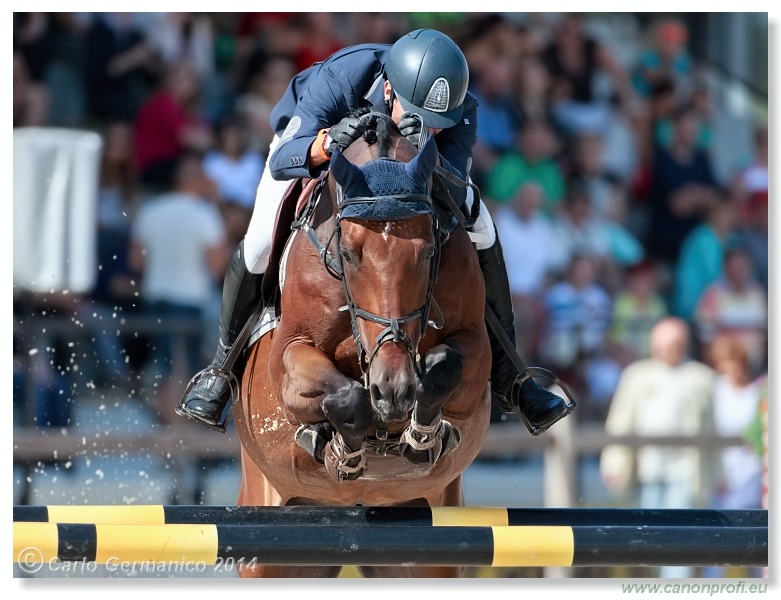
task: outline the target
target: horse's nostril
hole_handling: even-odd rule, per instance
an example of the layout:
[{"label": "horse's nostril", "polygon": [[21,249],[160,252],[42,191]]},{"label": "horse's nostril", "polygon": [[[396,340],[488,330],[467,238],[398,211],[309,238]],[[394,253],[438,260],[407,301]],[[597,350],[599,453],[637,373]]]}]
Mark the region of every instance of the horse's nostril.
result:
[{"label": "horse's nostril", "polygon": [[416,386],[413,384],[409,384],[404,394],[403,395],[402,399],[406,405],[410,405],[414,402],[416,394]]},{"label": "horse's nostril", "polygon": [[382,393],[379,388],[380,387],[376,384],[372,384],[370,387],[370,395],[372,400],[376,402],[377,401],[382,399]]},{"label": "horse's nostril", "polygon": [[369,390],[372,404],[380,416],[385,419],[404,419],[414,403],[416,396],[416,386],[412,383],[402,384],[402,382],[396,382],[396,385],[383,385],[382,379],[380,382],[371,384]]},{"label": "horse's nostril", "polygon": [[379,386],[373,383],[370,387],[370,393],[371,399],[376,411],[381,415],[387,415],[391,409],[391,402],[383,393]]}]

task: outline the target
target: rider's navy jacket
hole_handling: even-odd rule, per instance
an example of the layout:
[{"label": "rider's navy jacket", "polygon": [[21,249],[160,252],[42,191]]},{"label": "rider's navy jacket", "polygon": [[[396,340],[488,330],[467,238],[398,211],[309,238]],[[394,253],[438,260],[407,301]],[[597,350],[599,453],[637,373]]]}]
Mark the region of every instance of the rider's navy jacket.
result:
[{"label": "rider's navy jacket", "polygon": [[[361,44],[340,50],[324,61],[315,64],[294,77],[283,96],[271,113],[270,122],[281,141],[269,160],[270,172],[276,180],[317,177],[329,164],[311,168],[309,164],[309,149],[319,130],[332,126],[356,109],[367,107],[388,112],[384,99],[384,66],[391,44]],[[470,93],[466,93],[463,117],[457,125],[442,131],[435,136],[443,167],[463,179],[467,174],[477,136],[477,100]],[[464,188],[448,186],[455,200],[460,203],[466,197]]]}]

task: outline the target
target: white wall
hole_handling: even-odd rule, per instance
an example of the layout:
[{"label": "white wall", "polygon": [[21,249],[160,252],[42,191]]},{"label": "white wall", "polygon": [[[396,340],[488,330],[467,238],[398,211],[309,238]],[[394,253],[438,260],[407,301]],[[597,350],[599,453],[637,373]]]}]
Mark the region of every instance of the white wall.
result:
[{"label": "white wall", "polygon": [[14,132],[13,153],[13,286],[32,292],[58,292],[67,290],[77,293],[87,292],[94,286],[97,269],[96,260],[96,210],[99,170],[102,142],[97,134],[84,131],[49,128],[15,128]]}]

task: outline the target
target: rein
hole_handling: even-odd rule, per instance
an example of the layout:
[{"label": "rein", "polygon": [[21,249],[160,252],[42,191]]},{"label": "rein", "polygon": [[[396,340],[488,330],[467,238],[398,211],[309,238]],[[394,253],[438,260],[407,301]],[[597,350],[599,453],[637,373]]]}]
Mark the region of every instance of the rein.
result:
[{"label": "rein", "polygon": [[[441,229],[438,215],[432,210],[435,249],[430,268],[426,297],[422,306],[406,315],[395,317],[388,317],[376,314],[361,308],[355,303],[344,273],[343,253],[337,251],[336,256],[328,249],[335,238],[337,247],[341,249],[341,214],[345,207],[360,203],[370,203],[385,197],[364,197],[344,199],[342,188],[337,183],[337,212],[335,218],[335,227],[325,244],[321,242],[310,222],[327,180],[327,171],[318,181],[303,213],[292,225],[292,230],[303,230],[320,257],[327,272],[333,277],[342,281],[347,303],[338,310],[349,312],[354,341],[357,349],[359,366],[363,375],[364,387],[369,388],[369,371],[373,360],[382,344],[391,341],[395,343],[403,342],[411,358],[417,363],[417,347],[402,329],[401,325],[421,319],[421,339],[429,325],[439,330],[443,325],[442,314],[433,296],[433,289],[437,279],[442,245],[449,237],[450,230]],[[357,326],[358,319],[368,320],[384,327],[375,340],[375,346],[368,354]],[[415,199],[422,199],[431,204],[430,196],[418,194],[414,195],[392,197],[401,201]],[[436,314],[432,319],[432,309]]]}]

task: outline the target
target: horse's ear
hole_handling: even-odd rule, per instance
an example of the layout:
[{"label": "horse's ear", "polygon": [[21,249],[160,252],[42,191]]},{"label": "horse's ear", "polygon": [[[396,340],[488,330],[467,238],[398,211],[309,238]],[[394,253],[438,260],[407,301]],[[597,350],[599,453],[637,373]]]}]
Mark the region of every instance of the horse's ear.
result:
[{"label": "horse's ear", "polygon": [[330,161],[330,171],[337,183],[347,192],[352,189],[364,189],[367,185],[364,175],[360,169],[343,156],[342,152],[338,148],[333,151]]},{"label": "horse's ear", "polygon": [[405,167],[405,171],[411,178],[425,186],[434,171],[438,154],[438,150],[433,136],[430,136],[419,153],[410,160]]}]

